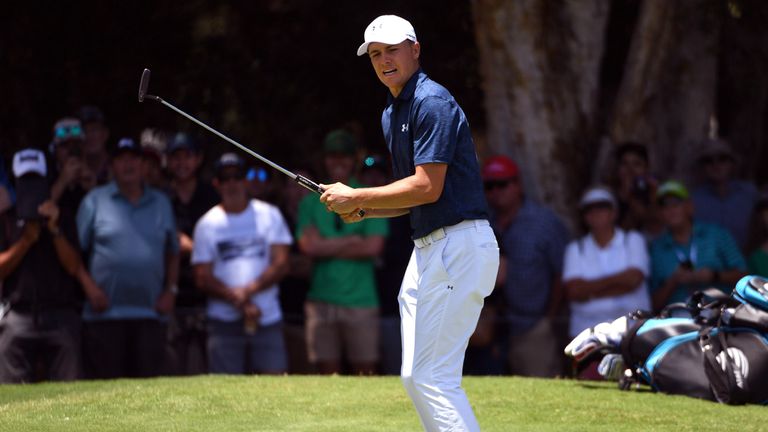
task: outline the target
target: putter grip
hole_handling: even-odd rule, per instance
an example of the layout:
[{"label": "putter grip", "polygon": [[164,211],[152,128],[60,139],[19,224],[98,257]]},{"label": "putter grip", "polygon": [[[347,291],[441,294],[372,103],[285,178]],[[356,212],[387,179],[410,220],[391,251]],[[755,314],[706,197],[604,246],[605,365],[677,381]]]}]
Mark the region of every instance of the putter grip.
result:
[{"label": "putter grip", "polygon": [[[325,191],[321,186],[309,179],[301,175],[296,175],[294,180],[300,185],[316,193],[321,194]],[[365,210],[361,209],[358,212],[358,216],[362,219],[366,214]]]}]

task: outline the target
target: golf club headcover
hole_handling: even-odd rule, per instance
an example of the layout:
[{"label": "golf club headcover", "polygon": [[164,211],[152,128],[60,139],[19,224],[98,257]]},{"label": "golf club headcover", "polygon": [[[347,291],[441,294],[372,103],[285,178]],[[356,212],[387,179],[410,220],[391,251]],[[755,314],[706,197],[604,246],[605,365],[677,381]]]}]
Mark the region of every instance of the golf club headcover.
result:
[{"label": "golf club headcover", "polygon": [[623,337],[626,333],[628,326],[628,320],[627,316],[623,316],[609,323],[600,323],[594,327],[585,329],[566,346],[564,351],[566,355],[572,357],[578,362],[588,357],[595,351],[607,349],[611,351],[617,351]]}]

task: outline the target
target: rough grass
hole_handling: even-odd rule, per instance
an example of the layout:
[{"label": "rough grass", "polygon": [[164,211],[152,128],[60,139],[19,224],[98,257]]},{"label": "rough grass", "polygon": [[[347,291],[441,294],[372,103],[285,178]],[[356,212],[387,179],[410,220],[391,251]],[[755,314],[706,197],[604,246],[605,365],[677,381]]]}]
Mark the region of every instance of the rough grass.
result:
[{"label": "rough grass", "polygon": [[[420,423],[397,377],[341,377],[295,376],[274,377],[252,376],[202,376],[196,377],[0,386],[0,431],[356,431],[419,431]],[[484,431],[715,431],[768,431],[768,407],[758,406],[731,407],[684,397],[667,396],[644,391],[621,392],[611,383],[590,383],[567,380],[549,380],[508,377],[467,377],[463,382]]]}]

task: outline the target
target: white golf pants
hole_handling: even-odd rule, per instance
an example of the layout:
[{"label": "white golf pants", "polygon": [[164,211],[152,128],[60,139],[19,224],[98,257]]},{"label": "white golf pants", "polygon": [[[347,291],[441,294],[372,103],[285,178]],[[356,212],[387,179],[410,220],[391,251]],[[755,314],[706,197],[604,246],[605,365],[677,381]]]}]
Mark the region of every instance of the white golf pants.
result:
[{"label": "white golf pants", "polygon": [[419,415],[425,431],[480,431],[479,426],[461,384],[463,363],[468,341],[475,329],[485,298],[493,291],[499,263],[499,249],[491,228],[486,220],[474,220],[439,229],[414,241],[415,247],[404,277],[399,296],[403,353],[401,379]]}]

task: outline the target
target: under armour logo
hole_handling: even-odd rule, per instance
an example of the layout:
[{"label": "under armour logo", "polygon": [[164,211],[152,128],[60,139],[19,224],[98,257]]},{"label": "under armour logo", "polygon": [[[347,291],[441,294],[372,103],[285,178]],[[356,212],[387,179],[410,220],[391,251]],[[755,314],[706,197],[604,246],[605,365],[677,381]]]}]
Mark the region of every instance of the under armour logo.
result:
[{"label": "under armour logo", "polygon": [[409,124],[407,123],[403,124],[402,124],[401,128],[401,132],[407,132],[409,129]]},{"label": "under armour logo", "polygon": [[450,290],[453,290],[454,287],[449,285],[448,286],[447,288]]}]

